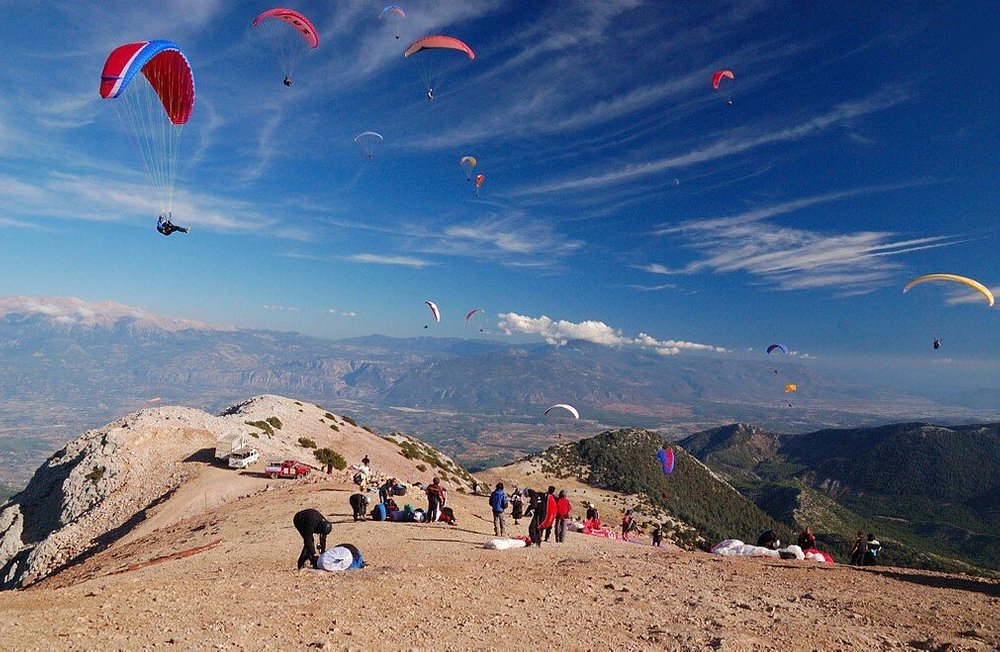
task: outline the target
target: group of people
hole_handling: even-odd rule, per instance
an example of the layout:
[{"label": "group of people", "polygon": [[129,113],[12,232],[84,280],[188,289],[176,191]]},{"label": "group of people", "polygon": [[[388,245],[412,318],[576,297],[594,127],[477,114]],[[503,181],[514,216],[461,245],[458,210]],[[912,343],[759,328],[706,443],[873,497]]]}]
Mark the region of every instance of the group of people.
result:
[{"label": "group of people", "polygon": [[874,537],[873,533],[868,533],[866,538],[864,531],[856,531],[856,538],[851,551],[851,564],[857,566],[869,566],[877,564],[881,550],[881,543]]},{"label": "group of people", "polygon": [[532,544],[540,547],[543,541],[549,542],[554,532],[555,542],[560,543],[564,541],[566,526],[572,507],[564,489],[557,494],[555,486],[549,486],[545,493],[539,492],[529,489],[522,491],[517,487],[509,498],[502,482],[498,482],[489,498],[489,504],[493,515],[494,531],[497,537],[507,537],[506,510],[511,507],[511,516],[516,526],[522,518],[531,518],[528,529],[528,535]]}]

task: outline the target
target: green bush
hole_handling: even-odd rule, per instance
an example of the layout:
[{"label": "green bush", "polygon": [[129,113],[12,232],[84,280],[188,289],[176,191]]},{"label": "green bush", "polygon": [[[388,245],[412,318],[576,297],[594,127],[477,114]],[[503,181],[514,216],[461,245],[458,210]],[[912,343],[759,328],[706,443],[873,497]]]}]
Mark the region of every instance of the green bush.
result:
[{"label": "green bush", "polygon": [[96,467],[89,472],[84,477],[89,480],[96,485],[103,477],[106,471],[106,467],[100,466],[101,467]]},{"label": "green bush", "polygon": [[355,420],[348,416],[342,416],[342,420],[348,423],[353,426],[357,427],[357,424]]},{"label": "green bush", "polygon": [[332,468],[339,470],[343,470],[347,468],[347,463],[345,459],[340,453],[329,448],[321,448],[314,451],[314,455],[319,462],[327,468],[327,473],[330,473]]},{"label": "green bush", "polygon": [[335,415],[332,414],[328,412],[325,412],[323,416],[331,421],[335,421],[336,419]]},{"label": "green bush", "polygon": [[299,445],[305,448],[317,448],[317,444],[314,440],[304,437],[300,437],[298,440]]},{"label": "green bush", "polygon": [[340,431],[339,427],[335,424],[330,424],[330,428],[335,431],[338,432]]},{"label": "green bush", "polygon": [[273,416],[266,419],[267,423],[268,423],[276,429],[282,429],[282,423],[278,417]]},{"label": "green bush", "polygon": [[427,466],[426,465],[421,463],[416,465],[417,470],[423,472],[427,470]]},{"label": "green bush", "polygon": [[273,437],[274,431],[270,424],[266,421],[245,421],[246,424],[253,426],[262,430],[267,433],[269,437]]}]

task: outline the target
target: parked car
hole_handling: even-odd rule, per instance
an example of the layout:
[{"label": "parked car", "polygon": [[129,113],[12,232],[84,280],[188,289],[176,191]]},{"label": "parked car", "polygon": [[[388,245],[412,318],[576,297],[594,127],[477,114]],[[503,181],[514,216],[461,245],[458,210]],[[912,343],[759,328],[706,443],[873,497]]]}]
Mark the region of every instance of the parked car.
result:
[{"label": "parked car", "polygon": [[247,448],[234,451],[229,454],[228,465],[231,468],[237,468],[244,469],[254,464],[259,460],[260,454],[258,450],[254,448]]},{"label": "parked car", "polygon": [[273,461],[269,463],[264,472],[273,479],[280,477],[291,477],[295,478],[307,476],[310,471],[310,467],[304,464],[294,460],[285,460],[283,461]]}]

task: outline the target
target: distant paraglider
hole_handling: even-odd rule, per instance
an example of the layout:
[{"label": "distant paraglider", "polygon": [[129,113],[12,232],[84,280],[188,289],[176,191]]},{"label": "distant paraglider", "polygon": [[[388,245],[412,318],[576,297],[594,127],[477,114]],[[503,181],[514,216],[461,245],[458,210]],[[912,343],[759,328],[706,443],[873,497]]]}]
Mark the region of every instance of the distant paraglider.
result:
[{"label": "distant paraglider", "polygon": [[480,195],[480,189],[483,184],[485,180],[485,174],[478,174],[475,179],[476,197],[478,198]]},{"label": "distant paraglider", "polygon": [[772,344],[768,346],[766,350],[767,354],[772,354],[776,351],[780,351],[785,354],[789,353],[787,347],[783,344],[775,343],[777,344]]},{"label": "distant paraglider", "polygon": [[[440,312],[437,305],[433,301],[428,300],[424,302],[430,310],[436,322],[441,322]],[[428,329],[428,324],[423,327]]]},{"label": "distant paraglider", "polygon": [[552,411],[558,409],[564,410],[571,414],[574,418],[579,419],[579,412],[573,406],[566,404],[557,404],[548,408],[544,411],[543,415],[548,415]]},{"label": "distant paraglider", "polygon": [[421,74],[426,86],[428,101],[433,101],[435,89],[442,75],[445,59],[456,53],[465,54],[469,60],[475,60],[475,55],[472,49],[462,41],[454,37],[443,35],[430,35],[416,40],[408,46],[404,53],[404,57],[409,58],[415,55],[421,66]]},{"label": "distant paraglider", "polygon": [[292,86],[292,74],[304,55],[308,52],[317,48],[319,44],[318,32],[312,22],[300,12],[284,8],[273,8],[263,12],[254,19],[252,24],[254,31],[260,35],[276,55],[284,77],[283,84],[288,87]]},{"label": "distant paraglider", "polygon": [[384,22],[391,27],[393,34],[396,39],[400,39],[398,24],[405,19],[406,15],[404,10],[400,7],[396,5],[388,5],[382,9],[378,19]]},{"label": "distant paraglider", "polygon": [[368,159],[373,159],[376,147],[381,144],[384,140],[383,136],[373,131],[367,131],[357,135],[354,139],[354,142],[360,145]]},{"label": "distant paraglider", "polygon": [[479,325],[479,332],[481,333],[485,332],[485,326],[486,312],[484,308],[473,308],[464,316],[464,322],[467,326],[471,322]]},{"label": "distant paraglider", "polygon": [[[712,86],[715,91],[720,89],[721,81],[724,77],[734,81],[734,75],[732,71],[728,70],[719,70],[712,74]],[[733,97],[727,97],[727,105],[732,106],[733,104]]]},{"label": "distant paraglider", "polygon": [[933,341],[933,348],[938,351],[941,347],[942,342],[940,338],[935,338]]},{"label": "distant paraglider", "polygon": [[787,393],[792,393],[797,392],[797,385],[793,384],[786,384],[784,388],[784,392]]},{"label": "distant paraglider", "polygon": [[992,307],[995,302],[994,296],[991,291],[979,282],[973,279],[958,275],[942,273],[934,273],[916,277],[904,286],[903,291],[904,294],[917,285],[930,281],[948,281],[963,284],[981,293],[987,300],[989,306]]},{"label": "distant paraglider", "polygon": [[465,172],[467,180],[471,182],[474,169],[478,163],[477,159],[472,156],[464,156],[460,158],[460,165]]}]

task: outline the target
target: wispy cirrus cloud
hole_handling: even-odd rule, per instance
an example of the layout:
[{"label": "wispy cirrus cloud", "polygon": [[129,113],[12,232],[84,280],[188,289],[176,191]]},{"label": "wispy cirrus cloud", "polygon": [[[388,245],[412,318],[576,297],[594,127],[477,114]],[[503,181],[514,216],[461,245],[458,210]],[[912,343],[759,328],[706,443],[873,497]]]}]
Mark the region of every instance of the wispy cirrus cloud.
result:
[{"label": "wispy cirrus cloud", "polygon": [[745,153],[766,145],[799,140],[855,118],[884,110],[907,99],[910,95],[902,89],[893,89],[859,100],[840,104],[823,114],[795,125],[767,132],[752,134],[737,138],[729,137],[721,138],[709,146],[697,148],[685,153],[627,165],[612,171],[527,186],[515,191],[514,195],[538,195],[571,191],[594,190],[617,184],[630,182],[668,171],[705,163]]},{"label": "wispy cirrus cloud", "polygon": [[520,334],[540,335],[547,343],[554,345],[565,345],[571,340],[581,340],[612,347],[635,346],[643,348],[650,348],[662,355],[675,355],[683,351],[692,351],[726,353],[725,348],[712,345],[681,340],[660,340],[645,333],[640,333],[635,337],[625,336],[620,329],[616,329],[599,320],[589,320],[581,322],[572,322],[564,320],[554,320],[544,315],[537,317],[526,316],[515,313],[504,313],[499,315],[501,319],[498,325],[499,329],[507,335]]},{"label": "wispy cirrus cloud", "polygon": [[699,258],[680,267],[671,267],[657,262],[634,266],[649,273],[664,275],[682,275],[702,272],[723,273],[745,273],[761,278],[782,290],[834,288],[844,295],[863,294],[897,281],[897,272],[904,267],[891,258],[913,252],[958,244],[962,240],[954,236],[934,236],[919,238],[905,238],[895,233],[883,231],[861,231],[842,233],[829,233],[797,227],[782,226],[766,221],[767,218],[858,195],[876,189],[861,189],[825,194],[758,208],[734,216],[686,221],[674,226],[661,227],[656,233],[679,239],[682,247],[695,253]]},{"label": "wispy cirrus cloud", "polygon": [[355,263],[398,266],[421,268],[435,264],[433,262],[422,259],[407,256],[375,254],[369,253],[360,253],[342,257],[341,259],[346,261]]},{"label": "wispy cirrus cloud", "polygon": [[[946,305],[981,304],[985,305],[987,301],[983,294],[977,291],[969,289],[961,290],[951,291],[945,299]],[[1000,295],[1000,285],[987,288],[994,297]],[[993,309],[1000,309],[1000,304],[995,303]]]}]

